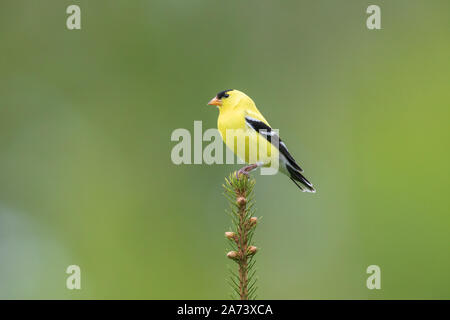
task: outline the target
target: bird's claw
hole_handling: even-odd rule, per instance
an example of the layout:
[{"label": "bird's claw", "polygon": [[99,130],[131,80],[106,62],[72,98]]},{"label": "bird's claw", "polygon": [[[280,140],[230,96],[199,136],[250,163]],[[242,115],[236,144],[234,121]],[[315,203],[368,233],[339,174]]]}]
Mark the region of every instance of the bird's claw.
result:
[{"label": "bird's claw", "polygon": [[249,175],[250,171],[251,171],[258,167],[258,164],[252,164],[250,165],[249,165],[240,169],[236,174],[236,178],[239,179],[239,175],[243,175],[247,178],[249,178]]},{"label": "bird's claw", "polygon": [[245,167],[243,168],[242,168],[236,172],[236,178],[239,179],[240,177],[240,175],[244,175],[247,179],[249,177],[249,173],[245,170],[247,168]]}]

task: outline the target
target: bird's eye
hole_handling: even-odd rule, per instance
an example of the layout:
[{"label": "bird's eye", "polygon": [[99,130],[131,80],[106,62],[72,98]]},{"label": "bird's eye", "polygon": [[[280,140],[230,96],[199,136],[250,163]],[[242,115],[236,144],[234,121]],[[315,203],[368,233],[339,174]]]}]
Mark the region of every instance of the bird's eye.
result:
[{"label": "bird's eye", "polygon": [[228,95],[227,92],[233,90],[231,89],[227,90],[225,90],[218,93],[217,96],[218,99],[227,98],[229,97],[229,93]]}]

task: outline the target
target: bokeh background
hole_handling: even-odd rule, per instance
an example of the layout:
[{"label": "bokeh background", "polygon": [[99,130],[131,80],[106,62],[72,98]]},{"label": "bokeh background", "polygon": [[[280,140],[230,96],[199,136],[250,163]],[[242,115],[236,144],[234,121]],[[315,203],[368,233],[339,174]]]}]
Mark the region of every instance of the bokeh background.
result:
[{"label": "bokeh background", "polygon": [[[285,176],[257,176],[256,195],[258,215],[263,217],[257,231],[259,288],[258,297],[264,299],[363,299],[450,298],[449,134],[450,98],[450,1],[422,1],[307,1],[105,0],[49,1],[1,0],[0,13],[0,298],[108,299],[228,299],[227,265],[233,265],[225,256],[226,242],[223,235],[230,225],[221,186],[225,177],[239,165],[174,165],[170,160],[172,131],[177,128],[193,129],[193,120],[202,120],[204,129],[216,127],[218,111],[205,105],[220,89],[237,88],[249,94],[289,146],[318,190],[316,195],[301,193]],[[77,3],[82,9],[82,31],[66,30],[66,7]],[[382,31],[366,29],[366,8],[371,4],[381,5]],[[65,286],[67,265],[80,265],[83,289],[70,291]],[[381,290],[366,289],[366,268],[374,263],[382,268]]]}]

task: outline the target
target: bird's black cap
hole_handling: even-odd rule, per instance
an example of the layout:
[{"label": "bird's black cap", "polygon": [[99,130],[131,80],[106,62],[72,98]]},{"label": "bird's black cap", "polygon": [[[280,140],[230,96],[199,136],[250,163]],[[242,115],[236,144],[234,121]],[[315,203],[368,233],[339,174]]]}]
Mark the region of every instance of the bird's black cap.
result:
[{"label": "bird's black cap", "polygon": [[224,97],[226,98],[230,96],[226,93],[229,91],[231,91],[234,89],[227,89],[229,90],[225,90],[218,93],[217,96],[218,99],[222,99]]}]

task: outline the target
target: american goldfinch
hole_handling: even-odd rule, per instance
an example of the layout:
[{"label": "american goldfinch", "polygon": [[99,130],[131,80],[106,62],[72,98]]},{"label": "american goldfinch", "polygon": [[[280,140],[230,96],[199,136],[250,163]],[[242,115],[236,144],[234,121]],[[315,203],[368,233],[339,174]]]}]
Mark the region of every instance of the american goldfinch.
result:
[{"label": "american goldfinch", "polygon": [[248,175],[249,172],[259,167],[268,167],[273,165],[275,159],[279,170],[286,175],[304,192],[315,192],[313,185],[303,176],[301,167],[297,163],[289,152],[285,144],[279,137],[276,131],[272,129],[270,125],[257,108],[253,100],[241,91],[231,89],[220,92],[207,104],[217,106],[219,110],[218,123],[218,129],[225,144],[242,160],[250,164],[241,169],[238,174],[243,174]]}]

